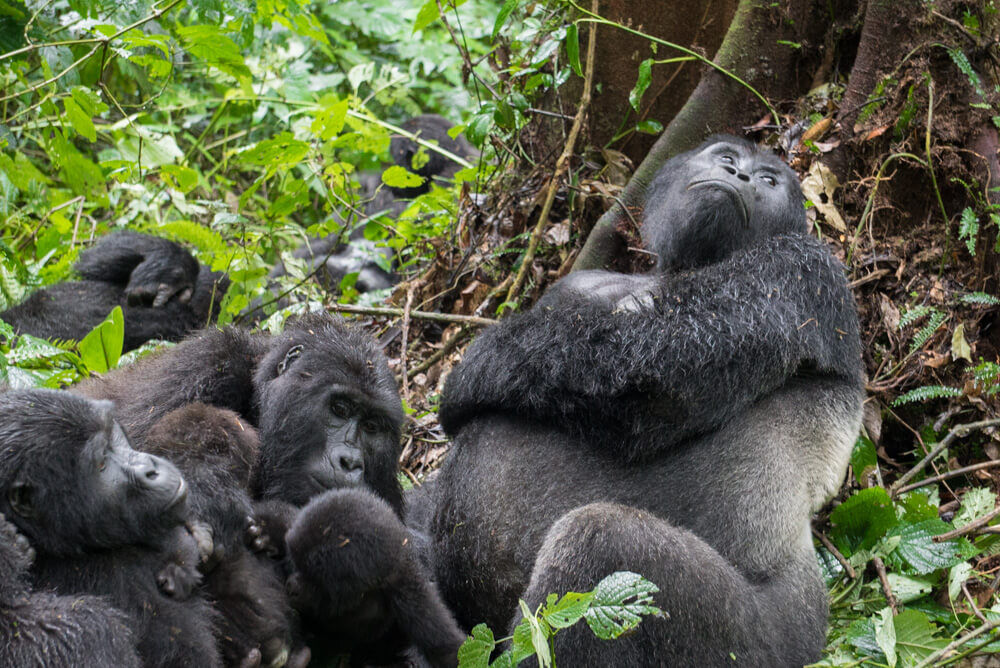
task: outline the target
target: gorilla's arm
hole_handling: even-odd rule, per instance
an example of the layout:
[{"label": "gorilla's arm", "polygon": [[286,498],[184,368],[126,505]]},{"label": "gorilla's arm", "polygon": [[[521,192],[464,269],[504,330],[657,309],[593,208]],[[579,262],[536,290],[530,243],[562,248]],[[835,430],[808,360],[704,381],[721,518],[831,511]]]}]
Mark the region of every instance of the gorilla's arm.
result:
[{"label": "gorilla's arm", "polygon": [[714,429],[800,372],[833,375],[858,383],[862,373],[855,304],[840,265],[821,242],[798,234],[771,238],[721,262],[694,271],[650,277],[607,274],[608,287],[595,287],[599,273],[572,280],[568,288],[553,287],[556,293],[525,314],[511,318],[482,333],[449,378],[439,417],[452,435],[471,418],[492,411],[510,411],[530,419],[554,421],[600,447],[611,447],[631,460]]},{"label": "gorilla's arm", "polygon": [[190,300],[199,275],[199,265],[196,259],[179,244],[154,236],[128,231],[120,231],[104,237],[92,248],[82,253],[74,268],[82,278],[123,285],[129,304],[149,304],[160,307],[176,296],[178,300],[185,303]]},{"label": "gorilla's arm", "polygon": [[267,346],[267,336],[252,334],[236,327],[223,330],[206,330],[171,348],[146,357],[129,367],[115,370],[99,377],[93,377],[75,386],[72,391],[91,398],[111,400],[115,402],[114,414],[131,438],[140,443],[144,442],[150,428],[169,412],[193,402],[200,402],[213,406],[230,409],[252,424],[256,423],[256,408],[252,400],[253,373]]}]

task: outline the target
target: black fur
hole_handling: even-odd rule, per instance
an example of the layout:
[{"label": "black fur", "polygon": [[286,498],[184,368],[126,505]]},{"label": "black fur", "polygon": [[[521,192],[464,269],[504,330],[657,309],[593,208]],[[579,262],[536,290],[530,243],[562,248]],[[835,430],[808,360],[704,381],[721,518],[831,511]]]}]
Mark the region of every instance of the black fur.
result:
[{"label": "black fur", "polygon": [[[178,460],[183,469],[191,468],[194,510],[230,545],[233,529],[246,519],[245,507],[233,491],[241,484],[255,502],[254,549],[273,557],[277,566],[288,557],[283,538],[299,507],[327,489],[365,487],[384,499],[399,515],[402,511],[402,495],[397,476],[403,414],[396,386],[384,357],[371,337],[333,317],[312,315],[288,323],[285,333],[274,337],[235,329],[203,332],[173,348],[142,359],[134,366],[81,383],[76,389],[88,396],[114,399],[116,414],[142,448],[156,441],[157,427],[170,418],[170,412],[200,402],[213,409],[228,409],[229,433],[220,423],[208,431],[200,423],[220,420],[218,415],[180,417],[170,429],[179,452],[191,452]],[[286,610],[268,595],[255,610],[264,623],[250,619],[253,606],[223,603],[237,594],[227,584],[240,581],[233,571],[245,572],[253,566],[237,551],[238,565],[224,561],[208,575],[207,586],[231,626],[241,625],[247,637],[232,644],[239,648],[271,642],[275,612]],[[248,448],[233,446],[235,419],[258,431],[261,442],[247,481],[241,475],[221,481],[220,464]],[[199,449],[217,450],[222,458],[215,463]],[[265,592],[264,582],[250,589]],[[315,623],[307,616],[306,627]]]},{"label": "black fur", "polygon": [[38,554],[32,571],[36,585],[63,594],[87,594],[104,596],[127,616],[145,667],[221,666],[211,629],[214,616],[208,604],[195,592],[197,549],[183,524],[187,519],[186,485],[177,470],[165,460],[132,450],[120,428],[111,417],[111,404],[87,400],[64,392],[33,390],[0,394],[0,509],[29,540]]},{"label": "black fur", "polygon": [[480,335],[447,381],[440,416],[455,442],[436,484],[437,508],[431,527],[436,575],[446,601],[466,628],[484,620],[497,630],[511,623],[520,596],[534,609],[550,592],[586,591],[615,569],[640,572],[661,588],[655,600],[671,617],[645,620],[634,637],[605,644],[584,628],[556,636],[556,656],[564,665],[799,666],[815,659],[824,643],[827,604],[811,543],[809,516],[838,489],[861,420],[862,372],[857,316],[842,268],[819,241],[808,238],[796,176],[774,157],[734,138],[717,138],[668,162],[655,180],[642,231],[648,246],[659,254],[659,274],[640,276],[581,271],[556,284],[531,311],[504,321]]},{"label": "black fur", "polygon": [[0,318],[14,327],[17,332],[48,338],[79,340],[106,318],[115,306],[122,306],[125,325],[124,350],[131,350],[152,339],[177,341],[190,332],[214,321],[228,286],[228,278],[201,265],[181,246],[168,240],[123,230],[102,238],[96,246],[82,253],[74,268],[82,280],[53,285],[34,292],[23,302],[1,313]]},{"label": "black fur", "polygon": [[310,644],[320,664],[338,654],[350,652],[356,666],[361,658],[370,663],[383,664],[399,660],[409,645],[415,646],[433,667],[457,666],[457,651],[465,638],[421,565],[409,532],[389,505],[371,492],[357,489],[331,491],[314,498],[298,515],[287,534],[287,544],[295,567],[290,586],[295,605],[313,620],[316,631],[310,639]]},{"label": "black fur", "polygon": [[49,668],[53,666],[114,666],[118,668],[139,668],[140,663],[126,616],[101,598],[90,596],[62,596],[46,592],[32,591],[28,584],[28,571],[34,556],[27,540],[0,513],[0,665],[21,668]]}]

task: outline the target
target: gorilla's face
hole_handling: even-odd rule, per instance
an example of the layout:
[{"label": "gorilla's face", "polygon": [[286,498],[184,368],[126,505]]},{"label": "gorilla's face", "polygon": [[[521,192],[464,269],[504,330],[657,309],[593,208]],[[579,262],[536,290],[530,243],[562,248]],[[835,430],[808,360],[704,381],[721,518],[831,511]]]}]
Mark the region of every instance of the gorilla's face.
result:
[{"label": "gorilla's face", "polygon": [[730,137],[711,139],[700,147],[675,157],[666,163],[650,185],[642,234],[648,247],[658,254],[658,269],[663,270],[694,268],[721,260],[737,248],[745,248],[761,239],[780,234],[807,231],[802,194],[795,173],[771,153],[759,149],[749,142]]},{"label": "gorilla's face", "polygon": [[398,508],[402,505],[397,475],[402,412],[395,384],[382,355],[369,340],[340,328],[336,338],[324,336],[320,324],[312,327],[291,330],[275,345],[262,362],[256,380],[259,387],[261,451],[252,486],[257,497],[278,499],[299,506],[326,490],[365,486]]},{"label": "gorilla's face", "polygon": [[0,485],[4,494],[1,505],[9,517],[43,554],[74,554],[89,548],[108,548],[126,545],[153,544],[171,529],[183,523],[187,515],[187,485],[175,466],[164,459],[134,450],[121,428],[111,417],[111,402],[93,401],[63,392],[35,390],[5,394],[0,402]]}]

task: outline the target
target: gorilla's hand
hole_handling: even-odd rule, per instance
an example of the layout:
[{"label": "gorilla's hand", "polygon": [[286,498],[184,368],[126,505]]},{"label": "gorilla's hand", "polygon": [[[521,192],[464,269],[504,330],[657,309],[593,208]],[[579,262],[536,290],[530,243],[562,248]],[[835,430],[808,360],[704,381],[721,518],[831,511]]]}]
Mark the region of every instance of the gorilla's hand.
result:
[{"label": "gorilla's hand", "polygon": [[183,267],[165,266],[161,256],[154,255],[143,260],[132,273],[125,289],[125,294],[129,305],[150,305],[156,308],[164,307],[173,297],[183,304],[189,302],[193,293],[194,281]]},{"label": "gorilla's hand", "polygon": [[564,308],[570,305],[585,302],[607,305],[614,312],[636,312],[651,308],[658,296],[658,279],[654,276],[621,274],[607,271],[592,270],[572,273],[562,279],[548,290],[539,301],[538,308]]},{"label": "gorilla's hand", "polygon": [[263,554],[273,559],[279,560],[284,559],[287,553],[285,536],[299,511],[296,507],[284,502],[275,500],[270,500],[254,503],[254,516],[248,519],[248,523],[246,531],[246,541],[249,548],[254,552]]}]

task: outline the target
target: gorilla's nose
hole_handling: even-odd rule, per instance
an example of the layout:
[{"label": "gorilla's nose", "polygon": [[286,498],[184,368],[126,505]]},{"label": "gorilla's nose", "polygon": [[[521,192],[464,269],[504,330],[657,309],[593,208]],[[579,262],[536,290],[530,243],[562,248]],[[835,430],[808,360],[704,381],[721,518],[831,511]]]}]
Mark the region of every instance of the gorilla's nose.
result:
[{"label": "gorilla's nose", "polygon": [[334,469],[335,475],[342,484],[354,485],[360,482],[364,472],[364,464],[362,454],[359,449],[345,445],[343,445],[334,449],[331,455],[331,463]]}]

